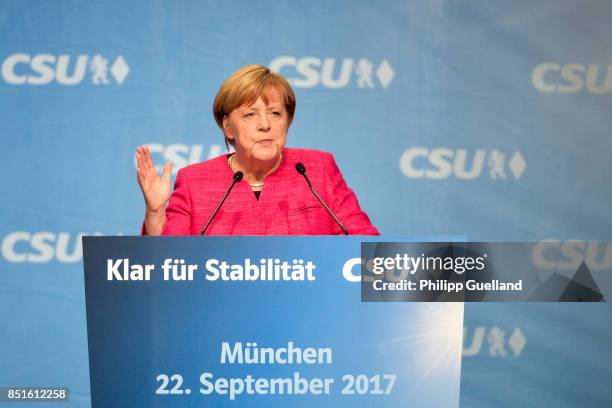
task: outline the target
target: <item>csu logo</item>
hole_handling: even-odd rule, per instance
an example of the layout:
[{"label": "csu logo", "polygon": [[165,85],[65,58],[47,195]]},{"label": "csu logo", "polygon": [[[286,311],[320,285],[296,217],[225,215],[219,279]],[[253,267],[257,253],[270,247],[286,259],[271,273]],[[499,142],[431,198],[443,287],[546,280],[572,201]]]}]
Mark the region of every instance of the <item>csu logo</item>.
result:
[{"label": "csu logo", "polygon": [[[44,263],[54,261],[54,260],[62,263],[70,263],[79,262],[82,257],[82,238],[86,233],[71,234],[67,232],[54,233],[52,232],[40,232],[32,233],[24,231],[16,231],[8,234],[3,240],[1,247],[3,257],[8,261],[14,263]],[[96,233],[92,235],[103,235],[100,233]]]},{"label": "csu logo", "polygon": [[523,333],[520,328],[515,328],[510,332],[498,326],[494,326],[489,328],[484,326],[476,326],[472,331],[468,327],[464,327],[463,342],[464,342],[462,355],[465,357],[472,357],[480,355],[485,355],[491,357],[502,357],[511,356],[518,357],[526,346],[527,341]]},{"label": "csu logo", "polygon": [[120,55],[113,60],[107,58],[99,54],[93,56],[83,55],[72,55],[64,54],[60,55],[44,54],[31,55],[19,53],[8,56],[2,63],[1,72],[4,81],[13,85],[45,85],[53,82],[68,86],[80,84],[89,72],[91,77],[91,82],[95,85],[106,85],[112,82],[111,78],[118,84],[122,84],[129,73],[130,69],[124,58]]},{"label": "csu logo", "polygon": [[312,88],[319,85],[332,89],[338,89],[346,87],[354,76],[358,88],[375,88],[380,87],[387,88],[395,76],[393,69],[386,59],[377,64],[365,58],[356,59],[346,58],[340,61],[332,58],[325,58],[309,57],[297,58],[289,56],[280,56],[271,61],[269,66],[272,71],[282,74],[295,88]]},{"label": "csu logo", "polygon": [[609,271],[612,266],[612,241],[563,241],[552,239],[548,239],[540,242],[535,245],[532,251],[532,261],[538,268],[546,270],[553,270],[576,271],[584,261],[591,271]]},{"label": "csu logo", "polygon": [[593,64],[586,65],[575,63],[571,63],[563,65],[551,62],[548,62],[537,65],[533,72],[531,80],[533,85],[538,91],[546,93],[575,93],[586,89],[587,93],[598,94],[604,94],[612,91],[612,65],[605,66]]},{"label": "csu logo", "polygon": [[521,153],[517,150],[510,157],[502,151],[495,149],[488,151],[483,149],[479,149],[472,153],[465,149],[457,149],[441,148],[429,149],[422,147],[415,147],[406,150],[401,156],[399,165],[402,172],[408,178],[446,179],[453,176],[463,180],[471,180],[481,176],[486,164],[489,177],[494,180],[507,179],[509,172],[516,179],[520,178],[527,166],[526,162]]},{"label": "csu logo", "polygon": [[[167,145],[163,145],[158,143],[149,143],[145,145],[148,146],[154,162],[161,164],[156,164],[155,168],[160,173],[162,172],[164,163],[169,160],[173,163],[172,175],[174,175],[182,168],[188,165],[203,161],[204,146],[199,144],[191,145],[176,143]],[[216,157],[222,154],[222,145],[211,145],[208,150],[207,160]],[[134,156],[134,164],[137,168],[136,156]]]}]

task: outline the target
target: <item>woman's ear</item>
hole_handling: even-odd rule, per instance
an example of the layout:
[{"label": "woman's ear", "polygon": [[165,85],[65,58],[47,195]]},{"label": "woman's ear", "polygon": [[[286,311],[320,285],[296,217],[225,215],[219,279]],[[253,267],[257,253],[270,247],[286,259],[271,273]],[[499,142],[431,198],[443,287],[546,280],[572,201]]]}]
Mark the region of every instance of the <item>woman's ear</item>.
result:
[{"label": "woman's ear", "polygon": [[231,132],[229,125],[229,120],[228,115],[224,115],[222,123],[223,127],[223,132],[226,138],[232,140],[234,139],[233,133],[232,135]]}]

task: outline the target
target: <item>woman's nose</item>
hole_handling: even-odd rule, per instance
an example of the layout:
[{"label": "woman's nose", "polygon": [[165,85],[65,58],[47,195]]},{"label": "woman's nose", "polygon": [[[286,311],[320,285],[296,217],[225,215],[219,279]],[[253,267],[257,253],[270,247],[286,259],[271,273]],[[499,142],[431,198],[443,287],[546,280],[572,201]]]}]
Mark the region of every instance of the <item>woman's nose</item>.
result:
[{"label": "woman's nose", "polygon": [[265,131],[269,130],[270,128],[270,121],[266,113],[265,113],[258,115],[258,130]]}]

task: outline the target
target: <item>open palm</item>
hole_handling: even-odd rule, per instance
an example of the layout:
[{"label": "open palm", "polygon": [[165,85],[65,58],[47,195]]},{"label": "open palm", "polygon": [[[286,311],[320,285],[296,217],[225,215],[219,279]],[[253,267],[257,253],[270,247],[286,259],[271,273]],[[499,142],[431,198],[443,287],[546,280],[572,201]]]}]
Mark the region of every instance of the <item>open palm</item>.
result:
[{"label": "open palm", "polygon": [[160,176],[155,168],[148,146],[139,146],[136,151],[137,165],[137,178],[145,200],[147,211],[156,212],[163,208],[170,197],[171,189],[171,176],[172,164],[169,160],[164,166],[162,175]]}]

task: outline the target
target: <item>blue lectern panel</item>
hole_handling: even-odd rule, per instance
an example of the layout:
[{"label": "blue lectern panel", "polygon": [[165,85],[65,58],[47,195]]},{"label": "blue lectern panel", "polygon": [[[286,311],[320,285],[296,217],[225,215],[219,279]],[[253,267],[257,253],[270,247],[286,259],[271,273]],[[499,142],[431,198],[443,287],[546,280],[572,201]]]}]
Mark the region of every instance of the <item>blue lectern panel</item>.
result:
[{"label": "blue lectern panel", "polygon": [[[195,237],[91,237],[84,240],[86,296],[92,407],[311,406],[368,406],[458,407],[463,309],[462,304],[360,303],[359,273],[360,241],[379,239],[367,237],[217,237],[202,239]],[[299,265],[301,259],[306,270],[309,261],[316,266],[300,280],[268,280],[240,280],[239,269],[249,263],[261,269],[261,265]],[[170,265],[197,265],[191,280],[164,280],[163,263]],[[233,266],[224,277],[215,271],[222,262]],[[154,265],[148,276],[138,273],[137,265]],[[130,264],[127,275],[123,275],[126,258]],[[289,277],[299,278],[299,272]]]}]

